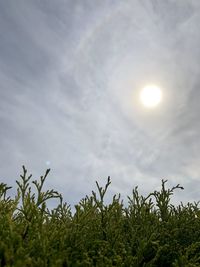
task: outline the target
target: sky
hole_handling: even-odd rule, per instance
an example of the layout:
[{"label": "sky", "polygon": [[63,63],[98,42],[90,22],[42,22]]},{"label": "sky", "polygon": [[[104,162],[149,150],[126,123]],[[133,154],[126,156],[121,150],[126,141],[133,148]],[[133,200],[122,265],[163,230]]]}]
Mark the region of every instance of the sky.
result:
[{"label": "sky", "polygon": [[[47,168],[52,168],[45,185],[62,193],[65,201],[69,204],[74,205],[87,194],[91,194],[91,190],[96,190],[95,180],[104,186],[109,175],[112,183],[108,192],[108,197],[120,192],[123,199],[131,195],[133,187],[138,186],[141,193],[145,195],[160,188],[162,179],[167,179],[169,187],[179,183],[186,189],[175,192],[174,202],[200,201],[199,185],[200,173],[200,116],[200,2],[196,0],[128,0],[124,1],[116,0],[42,0],[0,0],[0,181],[15,187],[15,180],[18,179],[24,164],[35,179],[39,178]],[[163,95],[162,101],[158,107],[150,110],[143,107],[138,100],[138,94],[145,85],[153,83],[160,87]]]}]

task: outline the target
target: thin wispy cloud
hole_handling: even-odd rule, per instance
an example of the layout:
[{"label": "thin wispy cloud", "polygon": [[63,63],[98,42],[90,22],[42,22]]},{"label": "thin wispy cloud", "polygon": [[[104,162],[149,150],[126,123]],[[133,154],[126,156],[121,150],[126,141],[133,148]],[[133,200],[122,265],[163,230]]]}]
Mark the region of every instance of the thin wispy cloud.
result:
[{"label": "thin wispy cloud", "polygon": [[[47,167],[52,170],[47,184],[61,191],[68,202],[73,204],[94,188],[96,179],[105,184],[107,175],[111,176],[114,192],[121,192],[125,196],[131,192],[131,188],[138,184],[145,193],[159,186],[162,178],[168,179],[171,184],[180,183],[186,187],[185,194],[181,193],[180,199],[199,199],[198,192],[194,190],[198,182],[199,168],[199,152],[200,142],[198,137],[200,128],[198,117],[199,111],[199,73],[200,65],[199,56],[200,34],[198,28],[200,21],[200,4],[196,1],[124,1],[56,1],[21,1],[16,2],[7,0],[0,3],[0,146],[0,177],[12,185],[20,172],[22,163],[36,176],[40,176]],[[163,100],[156,112],[148,112],[137,103],[138,91],[147,83],[157,83],[163,90]]]}]

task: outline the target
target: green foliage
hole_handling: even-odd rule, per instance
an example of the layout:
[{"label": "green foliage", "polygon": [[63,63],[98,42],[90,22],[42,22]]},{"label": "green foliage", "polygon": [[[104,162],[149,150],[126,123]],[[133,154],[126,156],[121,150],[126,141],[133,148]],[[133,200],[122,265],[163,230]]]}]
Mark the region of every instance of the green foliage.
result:
[{"label": "green foliage", "polygon": [[[120,196],[114,195],[110,203],[105,204],[105,195],[111,183],[109,176],[105,187],[101,187],[96,181],[97,192],[93,191],[91,195],[84,198],[75,206],[75,212],[71,213],[71,208],[63,199],[62,195],[54,190],[43,190],[43,186],[50,169],[38,180],[31,181],[33,175],[28,175],[25,166],[17,184],[16,196],[12,199],[7,195],[10,187],[3,183],[0,184],[0,267],[36,267],[46,266],[59,267],[94,267],[109,267],[113,266],[126,267],[171,267],[191,267],[200,266],[200,211],[197,203],[184,205],[182,203],[176,207],[171,204],[170,199],[176,189],[183,189],[179,184],[171,189],[166,188],[166,181],[162,180],[161,190],[151,193],[145,197],[140,195],[137,187],[133,188],[132,195],[128,197],[128,206],[124,206]],[[58,199],[57,207],[51,210],[46,207],[48,199]]]}]

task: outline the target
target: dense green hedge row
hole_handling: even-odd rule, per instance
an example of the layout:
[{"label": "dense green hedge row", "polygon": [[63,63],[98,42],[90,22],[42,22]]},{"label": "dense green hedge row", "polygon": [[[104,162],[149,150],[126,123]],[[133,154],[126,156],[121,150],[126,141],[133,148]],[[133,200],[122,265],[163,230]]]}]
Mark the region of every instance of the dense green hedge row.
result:
[{"label": "dense green hedge row", "polygon": [[[103,189],[97,182],[97,192],[83,198],[75,208],[76,213],[72,214],[69,206],[63,202],[62,196],[54,190],[43,191],[43,185],[50,169],[37,181],[32,181],[34,189],[30,187],[31,175],[27,176],[27,171],[24,166],[20,181],[17,181],[18,188],[15,199],[7,198],[7,192],[10,188],[5,183],[0,183],[0,266],[14,266],[18,267],[35,266],[41,267],[50,266],[56,267],[77,266],[87,267],[92,266],[104,267],[111,266],[129,267],[134,266],[142,267],[151,266],[166,267],[170,266],[179,267],[186,266],[191,267],[200,266],[200,211],[198,207],[198,203],[175,206],[171,205],[170,198],[176,189],[184,189],[178,185],[170,189],[166,189],[166,181],[162,181],[161,191],[155,191],[146,197],[139,195],[137,187],[133,189],[132,195],[129,199],[129,203],[126,208],[118,195],[113,196],[112,202],[106,206],[104,202],[104,196],[110,183],[110,177]],[[45,202],[52,198],[58,198],[60,204],[54,209],[49,211]]]}]

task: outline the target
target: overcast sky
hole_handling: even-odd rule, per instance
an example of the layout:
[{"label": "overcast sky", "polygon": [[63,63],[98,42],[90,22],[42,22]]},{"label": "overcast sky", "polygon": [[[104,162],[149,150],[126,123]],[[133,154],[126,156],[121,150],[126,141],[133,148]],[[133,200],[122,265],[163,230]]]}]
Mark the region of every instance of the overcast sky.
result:
[{"label": "overcast sky", "polygon": [[[120,192],[124,198],[131,194],[132,188],[138,185],[141,192],[145,194],[160,187],[162,178],[167,179],[170,187],[179,183],[186,189],[176,193],[176,200],[189,201],[200,200],[199,186],[200,172],[200,33],[200,0],[128,0],[124,1],[116,0],[0,0],[0,180],[13,186],[21,173],[21,166],[25,165],[36,179],[48,168],[52,168],[47,183],[47,187],[56,189],[63,194],[65,200],[72,205],[95,189],[95,180],[104,185],[108,176],[111,176],[112,184],[109,191],[111,195]],[[138,92],[145,84],[154,83],[161,87],[163,95],[162,103],[154,110],[147,110],[138,103]]]}]

